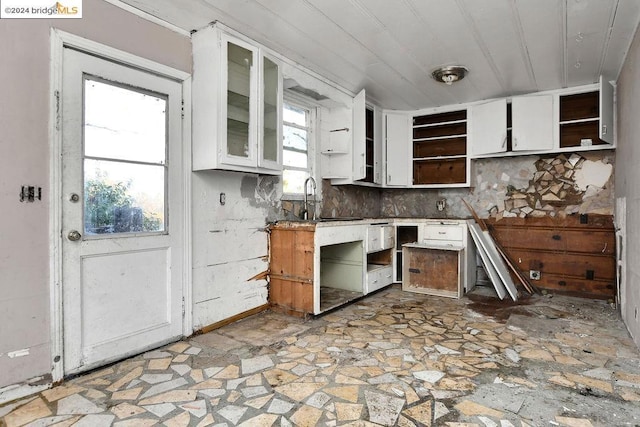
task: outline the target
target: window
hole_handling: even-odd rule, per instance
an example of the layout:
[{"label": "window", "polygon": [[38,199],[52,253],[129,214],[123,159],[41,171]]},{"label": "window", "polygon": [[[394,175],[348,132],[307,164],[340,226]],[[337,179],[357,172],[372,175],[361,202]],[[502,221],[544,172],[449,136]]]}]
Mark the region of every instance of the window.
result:
[{"label": "window", "polygon": [[166,97],[132,88],[118,86],[93,78],[85,77],[84,86],[84,231],[86,235],[111,235],[119,233],[163,232],[167,229],[166,211],[167,165],[166,140],[167,118],[167,102]]},{"label": "window", "polygon": [[312,160],[311,151],[313,138],[312,125],[312,118],[313,110],[285,100],[283,110],[283,194],[296,195],[304,194],[304,183],[307,178],[312,175]]}]

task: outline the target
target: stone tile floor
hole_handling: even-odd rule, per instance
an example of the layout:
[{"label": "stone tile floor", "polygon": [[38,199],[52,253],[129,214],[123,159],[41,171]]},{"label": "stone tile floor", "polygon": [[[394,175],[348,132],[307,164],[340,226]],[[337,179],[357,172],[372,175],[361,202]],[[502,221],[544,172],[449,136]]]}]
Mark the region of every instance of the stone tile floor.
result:
[{"label": "stone tile floor", "polygon": [[1,425],[12,426],[252,426],[448,426],[452,427],[589,426],[640,426],[640,356],[614,308],[604,302],[556,296],[533,296],[514,303],[489,296],[472,294],[458,300],[407,293],[394,286],[316,319],[301,320],[268,311],[209,333],[160,348],[70,380],[57,387],[0,408]]}]

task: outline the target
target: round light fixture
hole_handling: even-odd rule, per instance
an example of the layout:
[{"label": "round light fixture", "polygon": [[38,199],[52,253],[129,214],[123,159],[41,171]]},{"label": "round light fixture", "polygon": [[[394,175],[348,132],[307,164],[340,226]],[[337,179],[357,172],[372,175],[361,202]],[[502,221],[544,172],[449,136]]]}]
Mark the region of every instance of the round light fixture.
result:
[{"label": "round light fixture", "polygon": [[447,66],[436,69],[431,74],[433,78],[437,81],[450,85],[458,81],[463,79],[468,72],[467,68],[463,66],[455,65],[457,66]]}]

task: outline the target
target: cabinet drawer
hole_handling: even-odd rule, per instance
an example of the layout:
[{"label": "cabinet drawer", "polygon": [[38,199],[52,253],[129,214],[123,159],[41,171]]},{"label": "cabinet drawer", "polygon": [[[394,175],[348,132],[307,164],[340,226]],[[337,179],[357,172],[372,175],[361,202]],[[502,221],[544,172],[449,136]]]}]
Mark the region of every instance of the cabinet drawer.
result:
[{"label": "cabinet drawer", "polygon": [[394,244],[394,233],[393,226],[387,225],[382,226],[379,225],[375,226],[369,226],[367,229],[367,253],[393,248]]},{"label": "cabinet drawer", "polygon": [[424,230],[423,240],[439,240],[462,241],[464,240],[463,237],[464,228],[460,226],[456,225],[427,225]]},{"label": "cabinet drawer", "polygon": [[393,283],[393,267],[390,265],[386,267],[377,268],[373,270],[367,272],[367,293],[375,291],[392,283]]}]

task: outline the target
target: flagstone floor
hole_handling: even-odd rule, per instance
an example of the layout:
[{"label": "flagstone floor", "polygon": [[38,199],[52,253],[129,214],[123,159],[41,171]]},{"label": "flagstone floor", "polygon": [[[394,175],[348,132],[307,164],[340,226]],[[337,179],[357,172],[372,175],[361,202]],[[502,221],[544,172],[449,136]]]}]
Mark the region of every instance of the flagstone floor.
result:
[{"label": "flagstone floor", "polygon": [[316,319],[302,320],[267,311],[209,333],[184,340],[75,378],[35,396],[0,407],[0,425],[12,426],[252,426],[443,426],[456,427],[567,426],[571,427],[640,425],[640,353],[634,345],[614,308],[605,302],[554,296],[533,296],[514,303],[491,296],[470,294],[459,300],[403,292],[396,285]]}]

